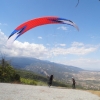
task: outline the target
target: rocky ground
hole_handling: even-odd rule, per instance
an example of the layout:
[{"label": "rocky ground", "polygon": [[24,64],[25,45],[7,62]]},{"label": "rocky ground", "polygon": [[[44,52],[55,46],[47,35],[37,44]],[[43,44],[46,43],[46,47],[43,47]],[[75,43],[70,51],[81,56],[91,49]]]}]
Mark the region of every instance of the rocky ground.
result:
[{"label": "rocky ground", "polygon": [[4,83],[0,83],[0,100],[100,100],[100,96],[99,98],[98,96],[88,92],[81,90],[67,89],[55,87],[50,87],[50,88],[46,86],[36,86],[30,85],[14,84]]}]

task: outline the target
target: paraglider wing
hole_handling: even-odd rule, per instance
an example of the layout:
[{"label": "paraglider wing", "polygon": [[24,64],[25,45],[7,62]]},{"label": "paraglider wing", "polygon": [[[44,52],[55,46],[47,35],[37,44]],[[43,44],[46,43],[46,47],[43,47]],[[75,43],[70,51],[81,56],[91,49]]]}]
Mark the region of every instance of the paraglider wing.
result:
[{"label": "paraglider wing", "polygon": [[8,38],[7,45],[8,46],[12,44],[14,40],[16,40],[19,36],[23,34],[27,31],[33,28],[41,25],[50,24],[67,24],[73,26],[78,30],[79,30],[76,24],[73,22],[69,20],[61,18],[50,16],[48,17],[42,17],[30,20],[18,26],[11,34]]}]

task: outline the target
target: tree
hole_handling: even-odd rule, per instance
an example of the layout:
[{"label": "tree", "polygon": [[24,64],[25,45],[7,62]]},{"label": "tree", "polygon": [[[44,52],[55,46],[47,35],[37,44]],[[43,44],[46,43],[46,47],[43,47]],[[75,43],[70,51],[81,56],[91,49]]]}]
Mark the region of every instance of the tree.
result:
[{"label": "tree", "polygon": [[10,61],[4,60],[6,59],[2,56],[1,60],[0,61],[0,82],[16,82],[14,81],[20,82],[20,77],[16,72],[14,68],[13,68],[9,62]]}]

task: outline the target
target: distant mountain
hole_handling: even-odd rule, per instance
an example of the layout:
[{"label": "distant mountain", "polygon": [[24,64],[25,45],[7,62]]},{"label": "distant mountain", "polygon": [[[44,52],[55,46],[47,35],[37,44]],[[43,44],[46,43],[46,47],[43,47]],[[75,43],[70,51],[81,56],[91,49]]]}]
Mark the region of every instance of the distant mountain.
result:
[{"label": "distant mountain", "polygon": [[12,57],[10,58],[6,58],[10,60],[11,60],[11,65],[16,68],[18,69],[22,69],[32,71],[41,75],[45,75],[44,76],[53,74],[56,78],[56,79],[61,80],[66,79],[67,76],[67,79],[73,77],[73,75],[71,74],[77,73],[81,71],[85,71],[82,69],[77,67],[65,65],[52,62],[43,60],[41,60],[34,58],[19,57]]}]

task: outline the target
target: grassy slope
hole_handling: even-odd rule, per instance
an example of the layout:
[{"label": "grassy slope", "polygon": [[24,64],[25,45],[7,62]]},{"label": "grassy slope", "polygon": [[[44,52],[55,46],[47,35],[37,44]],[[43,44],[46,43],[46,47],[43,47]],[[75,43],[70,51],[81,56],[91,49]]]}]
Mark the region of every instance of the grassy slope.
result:
[{"label": "grassy slope", "polygon": [[[48,79],[45,75],[45,77],[34,73],[29,71],[23,70],[16,70],[17,74],[19,74],[21,78],[20,77],[21,83],[33,85],[49,85],[47,84],[48,80]],[[58,86],[70,88],[71,86],[69,84],[65,84],[57,81],[53,81],[53,85],[52,83],[53,86]]]}]

